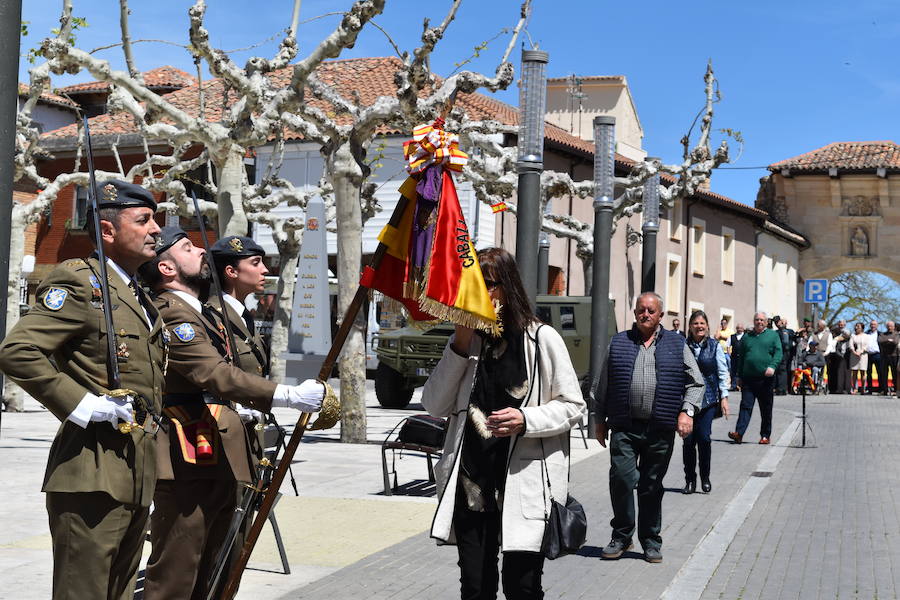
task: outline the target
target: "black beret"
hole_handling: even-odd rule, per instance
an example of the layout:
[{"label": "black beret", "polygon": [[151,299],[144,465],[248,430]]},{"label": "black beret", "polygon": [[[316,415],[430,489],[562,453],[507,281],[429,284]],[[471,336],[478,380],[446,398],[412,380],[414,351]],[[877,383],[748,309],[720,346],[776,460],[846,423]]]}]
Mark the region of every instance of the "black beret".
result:
[{"label": "black beret", "polygon": [[256,242],[252,238],[244,236],[229,236],[218,240],[213,244],[210,250],[215,258],[245,257],[256,256],[265,256],[265,250]]},{"label": "black beret", "polygon": [[181,239],[188,237],[186,232],[178,226],[167,226],[162,228],[156,241],[155,250],[158,257],[160,255]]},{"label": "black beret", "polygon": [[116,179],[96,183],[95,193],[99,209],[112,208],[122,209],[132,207],[147,207],[156,211],[157,205],[149,191],[141,186]]}]

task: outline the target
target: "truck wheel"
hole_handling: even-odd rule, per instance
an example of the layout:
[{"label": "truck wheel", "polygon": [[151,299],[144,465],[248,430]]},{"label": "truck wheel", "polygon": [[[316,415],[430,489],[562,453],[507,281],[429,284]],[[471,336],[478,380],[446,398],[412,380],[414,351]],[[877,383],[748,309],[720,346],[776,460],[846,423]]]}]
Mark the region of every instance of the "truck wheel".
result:
[{"label": "truck wheel", "polygon": [[396,409],[401,408],[405,408],[410,402],[415,387],[409,385],[403,375],[385,363],[379,363],[376,371],[375,380],[375,385],[376,397],[380,405],[384,408]]}]

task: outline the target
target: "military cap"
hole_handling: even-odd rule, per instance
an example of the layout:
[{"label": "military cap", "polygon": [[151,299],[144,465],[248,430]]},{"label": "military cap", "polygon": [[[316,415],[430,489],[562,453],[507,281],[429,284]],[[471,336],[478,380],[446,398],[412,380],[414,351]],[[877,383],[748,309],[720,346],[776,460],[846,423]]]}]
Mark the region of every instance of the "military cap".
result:
[{"label": "military cap", "polygon": [[149,191],[141,186],[116,179],[96,183],[95,195],[99,209],[113,208],[122,209],[132,207],[147,207],[156,210],[157,205]]},{"label": "military cap", "polygon": [[156,242],[155,249],[157,256],[160,255],[180,240],[189,236],[184,230],[177,226],[167,226],[162,228]]},{"label": "military cap", "polygon": [[235,257],[265,256],[265,250],[257,243],[252,238],[244,236],[229,236],[218,240],[213,244],[210,250],[215,258],[220,258],[225,259]]}]

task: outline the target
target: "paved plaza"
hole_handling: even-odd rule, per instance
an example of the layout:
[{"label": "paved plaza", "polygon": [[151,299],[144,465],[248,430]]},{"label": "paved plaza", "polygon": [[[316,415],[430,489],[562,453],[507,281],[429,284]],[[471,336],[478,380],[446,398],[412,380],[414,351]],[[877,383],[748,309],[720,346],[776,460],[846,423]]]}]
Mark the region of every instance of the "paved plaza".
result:
[{"label": "paved plaza", "polygon": [[[608,453],[591,439],[586,450],[578,432],[573,432],[572,493],[584,504],[589,520],[588,542],[579,554],[545,563],[546,598],[668,598],[679,599],[826,598],[895,599],[900,577],[900,494],[897,490],[900,431],[896,399],[873,396],[827,396],[808,399],[811,428],[805,449],[800,447],[799,397],[776,397],[772,446],[759,446],[756,414],[742,445],[728,443],[726,433],[736,420],[714,422],[712,494],[681,495],[683,479],[679,441],[665,483],[667,490],[663,505],[663,564],[644,563],[639,547],[613,562],[599,559],[600,548],[609,540]],[[400,493],[385,497],[382,482],[380,443],[399,420],[417,410],[386,410],[379,408],[370,389],[368,417],[369,445],[336,444],[337,430],[305,436],[292,468],[301,496],[296,498],[287,480],[276,511],[292,573],[284,575],[270,527],[266,527],[245,574],[238,598],[271,599],[451,599],[459,596],[455,547],[437,547],[427,534],[435,505],[433,485],[427,482],[425,459],[410,453],[396,461]],[[48,599],[51,567],[50,540],[39,484],[57,420],[31,400],[25,413],[3,413],[0,432],[3,526],[0,530],[0,599]],[[297,413],[279,408],[277,414],[284,425],[293,422]]]}]

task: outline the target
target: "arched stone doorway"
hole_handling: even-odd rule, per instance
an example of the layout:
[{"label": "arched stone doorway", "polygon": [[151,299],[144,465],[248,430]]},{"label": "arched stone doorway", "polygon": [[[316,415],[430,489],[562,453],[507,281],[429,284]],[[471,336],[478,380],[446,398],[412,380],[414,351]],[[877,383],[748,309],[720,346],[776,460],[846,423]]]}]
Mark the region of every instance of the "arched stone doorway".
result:
[{"label": "arched stone doorway", "polygon": [[900,282],[900,146],[890,141],[872,142],[840,142],[769,165],[770,175],[762,179],[756,206],[768,212],[776,220],[806,237],[811,245],[800,253],[798,274],[801,280],[813,278],[831,278],[838,274],[850,271],[874,271]]}]

